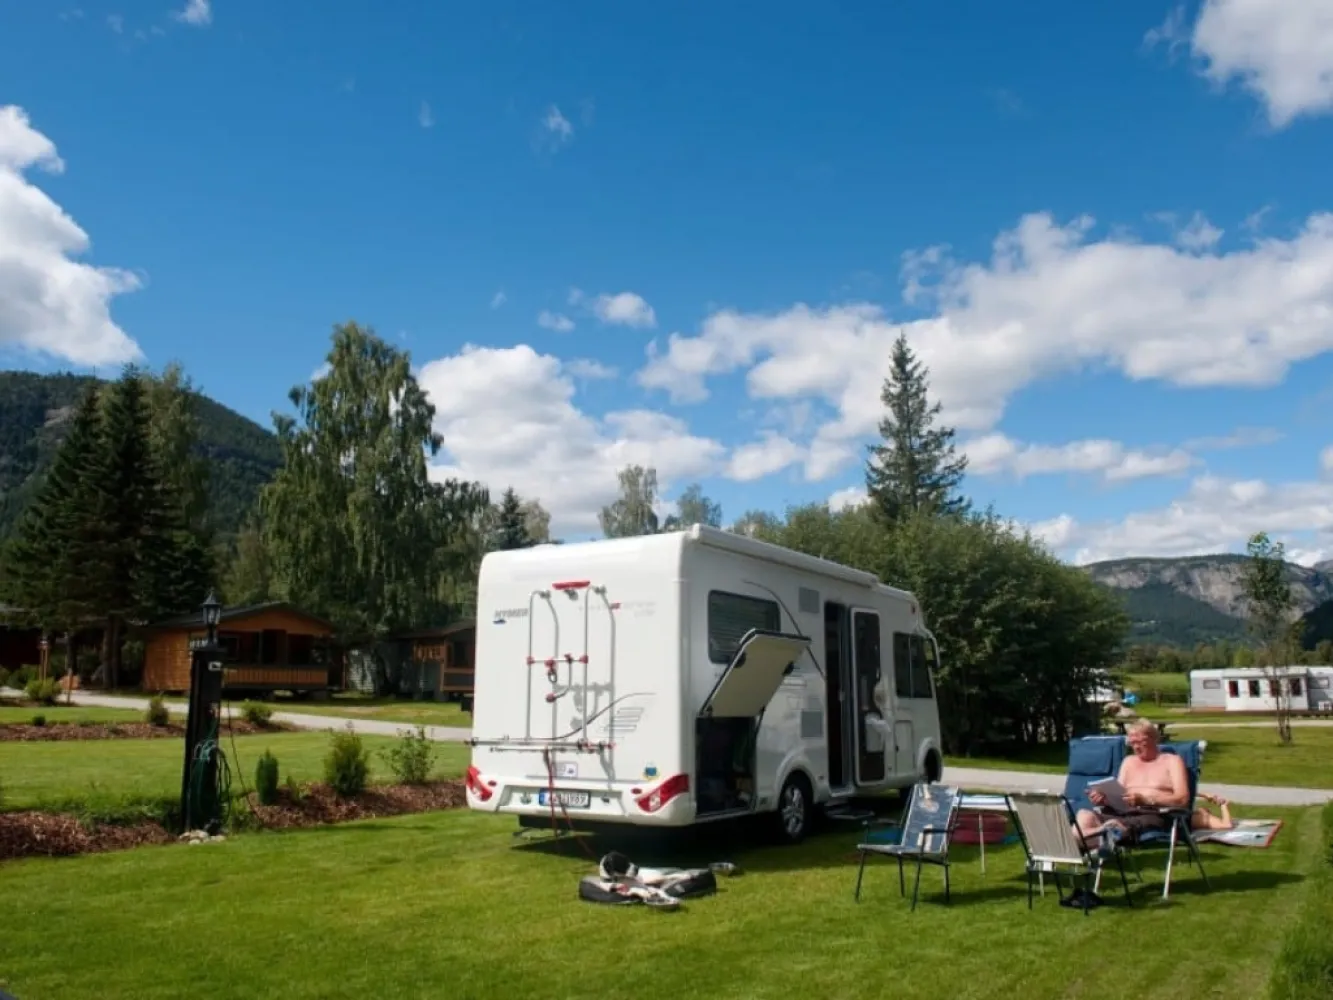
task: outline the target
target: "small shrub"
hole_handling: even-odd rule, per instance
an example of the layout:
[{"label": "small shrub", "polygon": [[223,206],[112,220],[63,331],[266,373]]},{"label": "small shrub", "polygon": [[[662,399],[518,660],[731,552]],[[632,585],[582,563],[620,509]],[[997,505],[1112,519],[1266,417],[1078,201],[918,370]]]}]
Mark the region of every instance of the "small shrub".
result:
[{"label": "small shrub", "polygon": [[427,783],[433,765],[436,749],[433,742],[427,738],[424,726],[418,726],[415,731],[404,731],[398,743],[382,751],[382,755],[399,783],[417,785]]},{"label": "small shrub", "polygon": [[10,676],[9,670],[1,666],[0,667],[0,688],[7,687],[9,686]]},{"label": "small shrub", "polygon": [[289,773],[285,780],[286,789],[290,798],[293,803],[300,803],[304,798],[304,787]]},{"label": "small shrub", "polygon": [[23,665],[12,671],[10,674],[8,682],[9,686],[17,690],[24,690],[29,682],[38,675],[38,668],[30,665]]},{"label": "small shrub", "polygon": [[32,717],[31,724],[36,727],[45,727],[47,723],[47,719],[44,714],[38,713]]},{"label": "small shrub", "polygon": [[279,767],[277,759],[267,749],[259,759],[256,766],[255,777],[256,791],[260,803],[264,805],[270,805],[276,802],[279,782]]},{"label": "small shrub", "polygon": [[246,700],[241,707],[242,715],[245,720],[256,727],[268,726],[273,713],[270,707],[262,703]]},{"label": "small shrub", "polygon": [[145,721],[151,725],[158,727],[166,727],[170,721],[170,714],[163,697],[160,693],[151,698],[145,713]]},{"label": "small shrub", "polygon": [[96,725],[95,721],[89,718],[84,717],[79,719],[75,722],[78,727],[85,728],[92,727]]},{"label": "small shrub", "polygon": [[353,798],[365,789],[369,773],[369,755],[359,735],[349,726],[346,730],[332,734],[330,749],[324,760],[324,773],[326,782],[340,798]]},{"label": "small shrub", "polygon": [[25,694],[30,701],[43,705],[54,705],[59,694],[59,686],[55,680],[34,678],[27,682],[25,689]]}]

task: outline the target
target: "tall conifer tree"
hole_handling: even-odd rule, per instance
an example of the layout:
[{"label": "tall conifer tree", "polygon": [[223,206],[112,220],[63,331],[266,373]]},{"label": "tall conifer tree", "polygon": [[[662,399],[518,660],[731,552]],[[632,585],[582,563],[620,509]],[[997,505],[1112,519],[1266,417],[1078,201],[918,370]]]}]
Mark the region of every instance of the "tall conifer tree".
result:
[{"label": "tall conifer tree", "polygon": [[878,426],[883,443],[871,446],[866,469],[866,481],[869,494],[884,516],[893,524],[916,512],[963,514],[971,508],[969,502],[958,493],[966,468],[966,457],[955,455],[953,428],[933,426],[942,406],[929,400],[927,369],[915,356],[901,333],[893,345],[890,376],[884,382],[881,398],[888,411]]}]

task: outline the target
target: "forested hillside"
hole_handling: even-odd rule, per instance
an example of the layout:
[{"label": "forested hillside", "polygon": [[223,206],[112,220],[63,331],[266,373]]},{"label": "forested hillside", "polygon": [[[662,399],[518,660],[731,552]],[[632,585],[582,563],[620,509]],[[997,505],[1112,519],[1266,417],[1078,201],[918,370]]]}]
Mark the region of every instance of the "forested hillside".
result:
[{"label": "forested hillside", "polygon": [[[16,371],[0,371],[0,540],[9,535],[22,508],[34,494],[69,426],[69,419],[84,388],[104,380],[64,373],[48,375]],[[203,395],[196,396],[200,455],[208,460],[210,507],[216,530],[223,536],[235,534],[246,514],[253,508],[260,486],[272,478],[282,459],[275,435],[258,424]]]}]

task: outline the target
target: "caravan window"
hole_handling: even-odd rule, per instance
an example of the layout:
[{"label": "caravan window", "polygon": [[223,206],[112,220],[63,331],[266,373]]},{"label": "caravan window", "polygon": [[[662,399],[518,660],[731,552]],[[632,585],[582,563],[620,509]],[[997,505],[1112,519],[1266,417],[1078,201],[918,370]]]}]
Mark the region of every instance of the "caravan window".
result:
[{"label": "caravan window", "polygon": [[777,602],[718,591],[711,591],[708,598],[708,637],[710,658],[714,663],[728,664],[739,648],[742,638],[752,629],[780,631],[780,610]]},{"label": "caravan window", "polygon": [[1221,684],[1220,680],[1216,679],[1204,679],[1202,683],[1202,688],[1206,690],[1220,690]]},{"label": "caravan window", "polygon": [[933,658],[933,650],[921,635],[894,632],[894,662],[895,688],[898,699],[930,699],[934,696],[931,681],[931,670]]}]

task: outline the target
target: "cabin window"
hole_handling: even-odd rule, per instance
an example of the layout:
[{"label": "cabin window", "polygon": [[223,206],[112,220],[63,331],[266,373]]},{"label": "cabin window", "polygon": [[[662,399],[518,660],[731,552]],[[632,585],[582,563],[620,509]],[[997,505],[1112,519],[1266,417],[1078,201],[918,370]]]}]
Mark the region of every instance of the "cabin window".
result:
[{"label": "cabin window", "polygon": [[1278,698],[1280,693],[1280,682],[1276,680],[1270,680],[1268,685],[1269,689],[1269,696],[1273,698]]},{"label": "cabin window", "polygon": [[933,690],[931,679],[934,651],[921,635],[895,632],[893,637],[894,645],[894,662],[895,688],[898,699],[933,699]]},{"label": "cabin window", "polygon": [[1330,688],[1330,678],[1326,677],[1316,677],[1311,679],[1311,687],[1326,690]]},{"label": "cabin window", "polygon": [[1235,680],[1230,680],[1228,683],[1228,696],[1231,698],[1240,698],[1239,682]]},{"label": "cabin window", "polygon": [[1202,683],[1202,688],[1206,690],[1219,690],[1221,685],[1220,679],[1205,679]]},{"label": "cabin window", "polygon": [[753,629],[780,631],[780,608],[774,601],[717,591],[711,591],[708,598],[708,640],[710,661],[727,665],[735,655],[744,636]]},{"label": "cabin window", "polygon": [[1289,694],[1293,697],[1301,697],[1303,693],[1303,688],[1301,679],[1297,678],[1291,678],[1288,683],[1289,687]]},{"label": "cabin window", "polygon": [[1248,683],[1248,693],[1250,698],[1257,698],[1261,696],[1260,682],[1257,680],[1250,680]]}]

